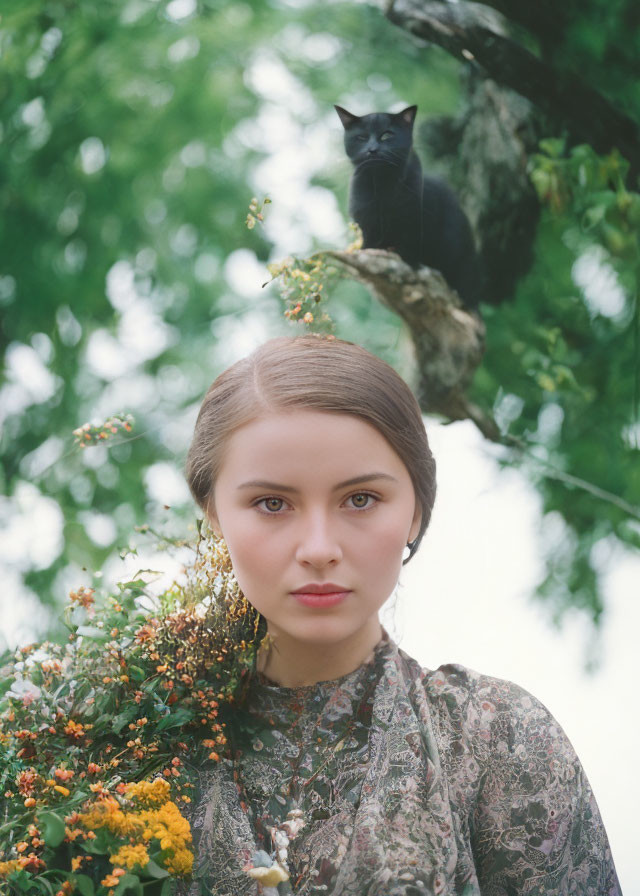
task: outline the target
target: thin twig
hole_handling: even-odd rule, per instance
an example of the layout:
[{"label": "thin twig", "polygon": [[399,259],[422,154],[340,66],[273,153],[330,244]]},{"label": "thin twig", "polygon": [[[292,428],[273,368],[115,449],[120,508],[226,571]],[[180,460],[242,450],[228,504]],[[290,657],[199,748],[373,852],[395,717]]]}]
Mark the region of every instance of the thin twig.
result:
[{"label": "thin twig", "polygon": [[634,505],[617,495],[599,487],[593,483],[557,468],[553,464],[538,457],[530,450],[530,446],[518,437],[505,435],[501,441],[506,445],[517,449],[531,459],[545,468],[544,475],[551,479],[555,479],[571,486],[587,492],[597,498],[611,504],[636,519],[640,520],[640,507]]}]

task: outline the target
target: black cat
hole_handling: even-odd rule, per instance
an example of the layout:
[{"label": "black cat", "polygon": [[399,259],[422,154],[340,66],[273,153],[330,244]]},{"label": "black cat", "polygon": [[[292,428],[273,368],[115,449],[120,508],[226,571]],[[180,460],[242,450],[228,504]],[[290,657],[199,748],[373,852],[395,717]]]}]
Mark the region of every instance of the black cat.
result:
[{"label": "black cat", "polygon": [[398,113],[374,113],[359,117],[336,105],[336,110],[344,127],[345,149],[355,169],[351,180],[349,211],[362,230],[364,248],[381,248],[393,250],[414,268],[422,264],[440,271],[468,308],[476,308],[480,299],[480,267],[469,223],[454,193],[446,183],[433,177],[423,177],[420,161],[412,146],[412,134],[417,106],[411,106]]}]

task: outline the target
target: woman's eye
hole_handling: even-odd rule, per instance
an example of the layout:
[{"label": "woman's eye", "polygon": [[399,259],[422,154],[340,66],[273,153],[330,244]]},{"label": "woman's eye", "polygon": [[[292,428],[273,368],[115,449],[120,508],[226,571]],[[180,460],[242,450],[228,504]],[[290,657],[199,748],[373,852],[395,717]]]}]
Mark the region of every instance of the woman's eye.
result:
[{"label": "woman's eye", "polygon": [[[286,507],[286,500],[273,496],[260,499],[254,502],[253,506],[257,508],[263,513],[270,515],[279,515]],[[369,509],[379,500],[376,496],[369,493],[357,493],[350,496],[347,500],[352,502],[352,508],[359,510]]]},{"label": "woman's eye", "polygon": [[256,502],[254,506],[258,507],[262,506],[263,510],[270,514],[274,514],[283,509],[284,503],[285,503],[283,499],[275,497],[267,497]]},{"label": "woman's eye", "polygon": [[353,506],[358,509],[368,509],[377,499],[372,495],[368,493],[357,493],[352,495],[349,500],[353,501]]}]

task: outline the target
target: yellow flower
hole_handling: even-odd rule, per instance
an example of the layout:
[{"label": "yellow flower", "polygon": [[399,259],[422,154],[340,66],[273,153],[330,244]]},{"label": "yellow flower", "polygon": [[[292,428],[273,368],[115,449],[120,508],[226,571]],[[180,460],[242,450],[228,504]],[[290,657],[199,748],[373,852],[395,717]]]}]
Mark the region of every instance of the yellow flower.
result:
[{"label": "yellow flower", "polygon": [[126,873],[125,869],[119,867],[114,869],[112,873],[107,875],[101,882],[102,885],[108,887],[115,887],[120,883],[119,878]]},{"label": "yellow flower", "polygon": [[71,896],[75,888],[74,884],[68,880],[63,883],[61,888],[56,892],[56,896]]},{"label": "yellow flower", "polygon": [[178,849],[174,854],[165,861],[166,868],[173,876],[185,876],[191,873],[193,866],[194,858],[193,853],[186,849]]},{"label": "yellow flower", "polygon": [[83,724],[77,723],[73,720],[69,720],[67,724],[64,729],[64,733],[70,737],[76,740],[80,739],[84,736],[85,732],[85,728]]},{"label": "yellow flower", "polygon": [[[133,842],[123,845],[111,857],[112,863],[122,868],[145,867],[149,861],[149,853],[146,844],[153,839],[157,840],[163,853],[162,864],[174,876],[188,875],[192,870],[194,858],[189,848],[192,838],[189,822],[182,815],[177,805],[166,799],[170,792],[170,784],[161,777],[153,781],[144,781],[127,784],[124,788],[127,798],[141,804],[138,808],[126,811],[115,797],[102,795],[88,810],[78,816],[78,821],[91,833],[95,829],[106,828],[110,833],[144,842]],[[108,884],[103,882],[103,886],[114,886],[113,882]],[[119,872],[114,869],[111,878]]]},{"label": "yellow flower", "polygon": [[143,825],[136,813],[125,813],[115,798],[111,797],[102,798],[88,811],[79,815],[79,822],[87,829],[105,828],[112,833],[124,836],[128,836],[141,830]]},{"label": "yellow flower", "polygon": [[110,856],[111,862],[115,865],[119,865],[131,869],[137,866],[144,868],[149,861],[149,856],[145,846],[141,844],[135,845],[126,845],[121,847],[118,852]]},{"label": "yellow flower", "polygon": [[10,861],[0,862],[0,876],[7,876],[13,872],[21,868],[21,864],[16,860],[8,860]]},{"label": "yellow flower", "polygon": [[159,805],[167,801],[170,791],[170,785],[164,778],[158,778],[151,782],[145,781],[128,784],[126,791],[129,798],[145,804]]},{"label": "yellow flower", "polygon": [[164,858],[164,865],[172,875],[185,875],[191,872],[193,864],[193,854],[188,848],[192,841],[192,837],[189,823],[181,814],[176,804],[172,802],[166,802],[157,809],[142,810],[138,816],[145,825],[142,839],[149,840],[153,837],[159,841],[161,849],[167,854]]}]

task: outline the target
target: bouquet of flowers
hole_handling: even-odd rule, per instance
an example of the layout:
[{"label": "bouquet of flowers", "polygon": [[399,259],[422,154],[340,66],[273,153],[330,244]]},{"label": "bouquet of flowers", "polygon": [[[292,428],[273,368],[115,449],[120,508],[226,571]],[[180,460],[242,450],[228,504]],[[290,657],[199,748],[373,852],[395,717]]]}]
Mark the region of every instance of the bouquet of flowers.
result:
[{"label": "bouquet of flowers", "polygon": [[0,892],[41,896],[169,896],[176,879],[190,875],[193,862],[188,814],[190,794],[189,768],[220,760],[227,746],[223,708],[239,700],[253,670],[262,637],[260,617],[244,599],[235,580],[224,543],[206,540],[187,585],[173,587],[154,602],[154,610],[145,609],[147,583],[140,577],[119,585],[117,594],[102,596],[87,587],[71,593],[64,617],[69,633],[67,644],[30,645],[0,659]]}]

